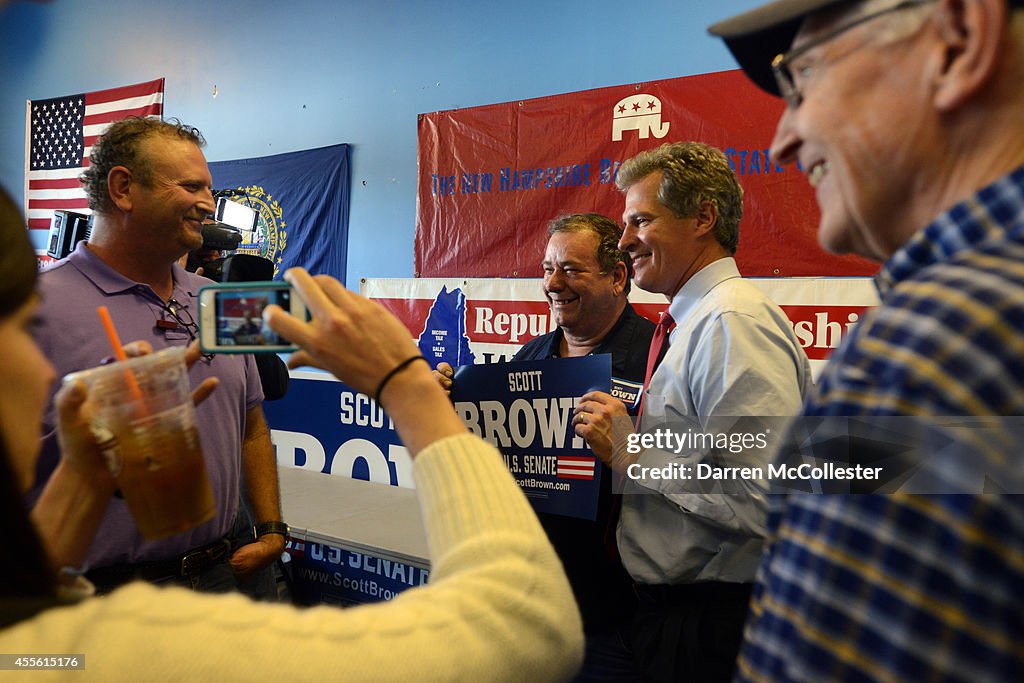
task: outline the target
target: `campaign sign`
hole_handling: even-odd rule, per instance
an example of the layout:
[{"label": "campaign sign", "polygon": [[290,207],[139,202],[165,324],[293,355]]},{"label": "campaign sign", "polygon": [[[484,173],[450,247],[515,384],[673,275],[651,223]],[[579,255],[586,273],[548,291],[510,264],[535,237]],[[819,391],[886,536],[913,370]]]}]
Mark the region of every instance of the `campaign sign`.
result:
[{"label": "campaign sign", "polygon": [[308,470],[414,489],[411,458],[399,438],[390,419],[372,398],[356,391],[325,373],[302,370],[292,371],[288,394],[280,400],[263,404],[279,464]]},{"label": "campaign sign", "polygon": [[601,470],[600,464],[583,439],[576,435],[572,423],[573,410],[583,395],[591,391],[610,391],[611,355],[603,354],[583,357],[463,366],[456,371],[452,395],[456,411],[470,430],[499,449],[516,480],[537,511],[593,520],[596,516]]},{"label": "campaign sign", "polygon": [[290,539],[286,550],[289,556],[292,575],[292,597],[298,604],[309,605],[329,603],[348,605],[377,602],[391,599],[404,590],[427,583],[430,573],[429,568],[401,562],[320,543]]}]

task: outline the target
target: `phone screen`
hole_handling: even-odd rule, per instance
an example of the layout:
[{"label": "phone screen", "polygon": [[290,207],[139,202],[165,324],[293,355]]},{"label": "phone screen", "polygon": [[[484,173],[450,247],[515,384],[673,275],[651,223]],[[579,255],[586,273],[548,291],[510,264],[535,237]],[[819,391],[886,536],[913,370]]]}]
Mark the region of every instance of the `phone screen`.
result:
[{"label": "phone screen", "polygon": [[222,197],[217,200],[216,212],[215,216],[217,220],[241,231],[246,242],[251,242],[252,233],[258,224],[258,213],[250,207]]},{"label": "phone screen", "polygon": [[269,328],[263,321],[263,311],[268,305],[277,304],[287,311],[290,310],[291,289],[254,289],[243,291],[219,291],[215,293],[216,308],[217,346],[289,346],[289,342]]}]

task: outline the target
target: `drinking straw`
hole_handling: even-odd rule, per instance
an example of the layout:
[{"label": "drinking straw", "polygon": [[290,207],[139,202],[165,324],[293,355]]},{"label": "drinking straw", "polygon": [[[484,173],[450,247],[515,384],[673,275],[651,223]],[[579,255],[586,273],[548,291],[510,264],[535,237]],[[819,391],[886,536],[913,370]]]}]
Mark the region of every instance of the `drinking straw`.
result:
[{"label": "drinking straw", "polygon": [[[114,355],[118,361],[127,361],[127,356],[125,353],[121,342],[108,310],[106,306],[100,305],[97,310],[109,340],[113,348]],[[143,403],[143,397],[133,372],[126,368],[125,371],[125,378],[129,388],[134,398],[141,404]]]}]

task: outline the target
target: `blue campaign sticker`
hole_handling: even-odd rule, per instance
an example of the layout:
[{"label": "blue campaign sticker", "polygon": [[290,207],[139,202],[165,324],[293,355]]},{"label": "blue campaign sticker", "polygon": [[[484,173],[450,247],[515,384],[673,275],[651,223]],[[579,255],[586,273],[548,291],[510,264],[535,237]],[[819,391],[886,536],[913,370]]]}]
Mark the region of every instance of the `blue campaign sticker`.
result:
[{"label": "blue campaign sticker", "polygon": [[515,478],[537,511],[593,520],[596,516],[602,466],[582,438],[576,435],[572,423],[573,410],[583,395],[591,391],[611,391],[611,355],[603,354],[592,356],[459,367],[455,375],[452,396],[456,411],[471,431],[498,448]]},{"label": "blue campaign sticker", "polygon": [[614,397],[622,401],[628,410],[634,410],[638,408],[643,389],[643,383],[634,382],[614,377],[612,377],[610,394]]}]

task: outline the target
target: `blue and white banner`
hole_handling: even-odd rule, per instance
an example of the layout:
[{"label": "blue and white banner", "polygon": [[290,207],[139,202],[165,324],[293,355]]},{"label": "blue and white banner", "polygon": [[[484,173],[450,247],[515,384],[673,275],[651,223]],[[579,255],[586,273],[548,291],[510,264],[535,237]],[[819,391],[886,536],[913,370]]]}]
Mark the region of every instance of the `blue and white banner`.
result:
[{"label": "blue and white banner", "polygon": [[414,488],[412,477],[412,463],[407,450],[401,443],[390,419],[373,399],[336,380],[329,374],[313,370],[292,370],[288,394],[280,400],[263,404],[275,449],[278,464],[323,473],[343,476],[390,485]]},{"label": "blue and white banner", "polygon": [[330,603],[347,605],[377,602],[391,599],[404,590],[427,583],[430,572],[428,568],[320,543],[290,539],[286,549],[290,558],[293,598],[300,604]]},{"label": "blue and white banner", "polygon": [[349,144],[341,144],[320,148],[264,157],[208,163],[216,188],[241,190],[246,195],[235,200],[248,205],[260,214],[254,235],[248,236],[237,251],[269,258],[274,264],[277,278],[289,267],[300,266],[313,273],[330,275],[344,282],[346,277],[349,205]]},{"label": "blue and white banner", "polygon": [[610,392],[611,360],[609,355],[465,366],[456,369],[452,397],[456,411],[470,430],[499,449],[513,475],[537,511],[594,520],[596,516],[602,466],[583,440],[576,435],[572,423],[572,411],[585,393],[592,391]]}]

